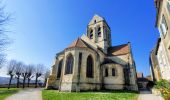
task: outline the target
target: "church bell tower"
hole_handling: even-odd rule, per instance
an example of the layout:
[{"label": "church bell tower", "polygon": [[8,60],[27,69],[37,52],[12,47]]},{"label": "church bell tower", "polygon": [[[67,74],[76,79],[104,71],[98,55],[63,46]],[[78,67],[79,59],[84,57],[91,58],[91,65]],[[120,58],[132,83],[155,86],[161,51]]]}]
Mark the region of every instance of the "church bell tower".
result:
[{"label": "church bell tower", "polygon": [[112,46],[111,45],[111,32],[110,28],[106,22],[105,19],[97,15],[94,15],[94,16],[90,22],[87,27],[87,37],[93,42],[107,54],[107,51],[108,47]]}]

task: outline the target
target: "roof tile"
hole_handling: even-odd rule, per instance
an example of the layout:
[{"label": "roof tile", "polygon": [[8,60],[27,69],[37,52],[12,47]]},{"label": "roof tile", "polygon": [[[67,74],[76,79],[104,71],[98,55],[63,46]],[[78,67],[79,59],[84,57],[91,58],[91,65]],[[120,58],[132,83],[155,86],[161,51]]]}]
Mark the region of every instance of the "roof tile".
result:
[{"label": "roof tile", "polygon": [[68,48],[77,47],[84,48],[88,47],[84,42],[82,39],[79,38],[75,40]]},{"label": "roof tile", "polygon": [[120,45],[111,47],[108,48],[108,55],[113,55],[111,56],[119,55],[128,54],[130,51],[129,45],[127,44],[122,44],[124,45]]}]

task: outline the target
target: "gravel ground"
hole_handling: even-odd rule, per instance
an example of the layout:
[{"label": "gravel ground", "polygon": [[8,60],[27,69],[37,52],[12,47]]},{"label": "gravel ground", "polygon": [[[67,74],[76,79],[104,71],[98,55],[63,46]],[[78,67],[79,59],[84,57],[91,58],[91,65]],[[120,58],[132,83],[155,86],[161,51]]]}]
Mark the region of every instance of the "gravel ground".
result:
[{"label": "gravel ground", "polygon": [[142,90],[141,92],[140,90],[140,96],[139,94],[138,100],[164,100],[161,96],[155,95],[151,93],[151,92],[146,90]]},{"label": "gravel ground", "polygon": [[32,88],[30,89],[26,89],[22,90],[16,94],[13,95],[6,98],[5,100],[42,100],[42,97],[41,92],[42,88],[38,88],[34,89],[36,88]]}]

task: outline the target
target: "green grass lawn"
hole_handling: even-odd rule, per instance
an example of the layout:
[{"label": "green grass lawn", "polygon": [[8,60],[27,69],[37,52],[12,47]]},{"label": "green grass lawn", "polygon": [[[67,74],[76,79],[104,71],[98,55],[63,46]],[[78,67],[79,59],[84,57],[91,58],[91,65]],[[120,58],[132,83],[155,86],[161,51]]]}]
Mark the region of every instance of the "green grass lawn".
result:
[{"label": "green grass lawn", "polygon": [[43,98],[43,100],[137,100],[138,94],[139,93],[131,92],[120,91],[104,92],[81,92],[77,93],[75,92],[71,93],[63,92],[59,92],[56,90],[43,90],[42,92]]},{"label": "green grass lawn", "polygon": [[0,88],[0,100],[4,100],[6,97],[18,92],[19,90],[20,89],[14,88],[10,88],[9,90],[6,88]]}]

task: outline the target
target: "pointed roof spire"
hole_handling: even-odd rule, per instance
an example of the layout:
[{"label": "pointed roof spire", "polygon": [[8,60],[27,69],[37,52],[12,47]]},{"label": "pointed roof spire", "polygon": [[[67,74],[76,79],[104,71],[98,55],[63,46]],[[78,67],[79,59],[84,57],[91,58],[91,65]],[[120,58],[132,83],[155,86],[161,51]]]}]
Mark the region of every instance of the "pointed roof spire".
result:
[{"label": "pointed roof spire", "polygon": [[96,14],[95,14],[88,25],[90,25],[100,21],[103,21],[104,19],[104,18]]}]

